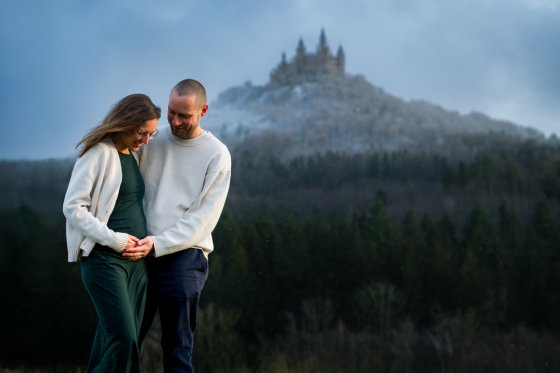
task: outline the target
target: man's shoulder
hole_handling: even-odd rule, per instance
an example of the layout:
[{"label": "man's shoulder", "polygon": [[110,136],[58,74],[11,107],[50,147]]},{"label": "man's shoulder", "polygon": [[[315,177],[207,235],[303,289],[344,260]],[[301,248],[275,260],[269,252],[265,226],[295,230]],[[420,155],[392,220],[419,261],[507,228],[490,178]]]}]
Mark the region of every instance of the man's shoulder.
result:
[{"label": "man's shoulder", "polygon": [[209,133],[211,137],[211,142],[213,150],[212,151],[212,156],[213,162],[217,162],[216,164],[220,164],[219,168],[223,170],[229,170],[231,167],[231,155],[227,146],[216,137],[213,134]]},{"label": "man's shoulder", "polygon": [[224,152],[229,154],[229,150],[227,146],[218,138],[211,132],[207,130],[207,134],[211,143],[223,152]]}]

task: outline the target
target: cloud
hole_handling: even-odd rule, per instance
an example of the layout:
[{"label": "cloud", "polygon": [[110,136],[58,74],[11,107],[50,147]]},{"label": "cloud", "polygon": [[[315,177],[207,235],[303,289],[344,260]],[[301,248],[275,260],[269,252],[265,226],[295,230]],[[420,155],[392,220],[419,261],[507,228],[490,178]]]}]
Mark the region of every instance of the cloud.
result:
[{"label": "cloud", "polygon": [[300,36],[309,50],[316,48],[320,30],[325,29],[331,50],[342,45],[346,53],[348,73],[363,75],[372,83],[401,98],[428,100],[447,108],[464,112],[476,110],[501,118],[538,127],[547,133],[560,132],[558,105],[560,90],[556,61],[560,60],[560,9],[558,1],[550,0],[351,0],[344,2],[333,0],[287,0],[282,3],[252,0],[202,2],[191,0],[172,0],[156,4],[148,0],[92,1],[58,0],[54,2],[28,0],[0,2],[0,47],[3,52],[0,67],[2,129],[11,131],[11,139],[1,139],[0,158],[39,158],[71,154],[73,146],[87,130],[97,123],[114,102],[131,92],[144,92],[165,108],[169,88],[183,77],[195,77],[204,82],[212,100],[224,89],[249,81],[263,85],[284,51],[291,59]]},{"label": "cloud", "polygon": [[529,8],[532,9],[542,11],[560,11],[560,2],[557,0],[524,0],[525,5]]}]

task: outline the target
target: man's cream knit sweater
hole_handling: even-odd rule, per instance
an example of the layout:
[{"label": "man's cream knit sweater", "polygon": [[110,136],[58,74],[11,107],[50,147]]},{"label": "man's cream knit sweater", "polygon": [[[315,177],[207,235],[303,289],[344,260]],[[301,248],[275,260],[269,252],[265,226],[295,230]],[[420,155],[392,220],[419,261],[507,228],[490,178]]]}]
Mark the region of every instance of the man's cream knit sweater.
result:
[{"label": "man's cream knit sweater", "polygon": [[156,257],[195,247],[201,249],[206,257],[214,248],[211,234],[218,221],[225,203],[229,188],[231,173],[231,157],[227,147],[208,131],[193,139],[182,140],[174,136],[168,126],[146,146],[142,148],[140,158],[140,168],[145,184],[144,209],[147,221],[148,232],[153,238]]}]

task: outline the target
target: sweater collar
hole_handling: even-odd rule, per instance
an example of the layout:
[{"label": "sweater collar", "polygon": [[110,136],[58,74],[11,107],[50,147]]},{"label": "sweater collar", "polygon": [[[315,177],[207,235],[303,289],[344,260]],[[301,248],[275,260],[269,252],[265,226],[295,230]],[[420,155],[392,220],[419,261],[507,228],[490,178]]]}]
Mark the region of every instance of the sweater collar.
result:
[{"label": "sweater collar", "polygon": [[186,146],[184,147],[192,146],[196,146],[207,141],[210,137],[211,135],[209,131],[203,129],[203,133],[199,136],[195,138],[191,139],[184,140],[174,136],[169,127],[167,127],[165,133],[166,136],[174,143],[180,146]]}]

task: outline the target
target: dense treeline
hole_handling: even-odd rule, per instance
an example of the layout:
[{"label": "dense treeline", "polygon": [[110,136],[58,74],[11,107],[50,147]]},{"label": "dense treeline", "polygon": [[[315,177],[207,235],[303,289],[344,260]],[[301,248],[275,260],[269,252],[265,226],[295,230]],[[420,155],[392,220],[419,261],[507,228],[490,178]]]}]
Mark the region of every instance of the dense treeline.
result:
[{"label": "dense treeline", "polygon": [[[217,232],[217,251],[212,260],[212,277],[205,295],[214,313],[234,314],[236,322],[233,329],[247,343],[282,335],[291,330],[301,333],[323,333],[341,328],[351,335],[376,335],[386,338],[406,320],[418,330],[429,330],[450,320],[468,324],[469,334],[478,331],[506,333],[520,324],[536,331],[558,333],[560,329],[559,267],[560,263],[560,224],[545,203],[537,203],[528,222],[522,223],[514,212],[506,205],[501,206],[497,216],[493,216],[482,206],[475,207],[465,218],[463,224],[457,226],[446,216],[434,220],[411,211],[399,220],[391,219],[386,215],[383,193],[379,194],[374,206],[347,219],[339,215],[326,216],[317,213],[305,218],[290,216],[275,221],[264,210],[255,222],[238,222],[232,214],[226,214]],[[200,351],[199,359],[204,360],[204,351]],[[544,353],[542,359],[554,359]]]},{"label": "dense treeline", "polygon": [[61,371],[71,371],[64,366],[76,366],[79,361],[87,360],[83,341],[91,340],[95,319],[95,315],[80,281],[79,266],[68,265],[66,261],[64,223],[62,218],[54,219],[26,206],[16,209],[7,209],[0,212],[0,245],[2,257],[0,261],[0,282],[2,297],[2,316],[0,320],[1,335],[0,342],[0,368],[22,365],[46,369],[57,368]]},{"label": "dense treeline", "polygon": [[[537,203],[529,221],[523,224],[516,214],[505,205],[501,207],[498,216],[492,217],[485,208],[478,206],[467,215],[462,225],[456,227],[446,215],[436,220],[410,212],[400,220],[389,219],[380,196],[372,209],[357,213],[348,219],[335,215],[314,214],[308,218],[287,217],[275,222],[264,210],[257,222],[237,221],[229,212],[222,221],[217,231],[217,251],[212,259],[213,277],[206,298],[223,308],[251,310],[242,314],[240,327],[244,334],[256,331],[271,335],[284,331],[289,315],[301,317],[301,306],[310,299],[321,299],[332,304],[332,321],[342,320],[347,327],[354,330],[386,328],[403,317],[411,319],[415,325],[430,326],[440,315],[471,311],[475,312],[481,324],[494,329],[509,328],[520,323],[538,329],[560,331],[559,302],[560,224],[545,203]],[[372,313],[376,295],[391,291],[382,314]]]},{"label": "dense treeline", "polygon": [[435,218],[446,212],[456,224],[478,204],[482,204],[495,214],[504,201],[525,220],[528,216],[536,199],[553,203],[557,212],[557,203],[560,199],[560,144],[553,142],[549,146],[529,141],[524,143],[489,144],[483,149],[460,157],[455,154],[441,155],[436,152],[423,154],[403,152],[345,155],[329,153],[306,158],[296,158],[284,163],[273,155],[263,156],[245,152],[234,157],[233,194],[231,201],[236,213],[252,215],[256,207],[265,205],[276,211],[283,211],[286,207],[297,209],[299,213],[306,214],[316,209],[321,211],[334,210],[348,214],[372,205],[377,190],[382,190],[390,198],[386,208],[389,215],[393,217],[403,216],[411,209]]},{"label": "dense treeline", "polygon": [[[252,157],[247,154],[235,155],[231,195],[215,234],[216,251],[210,257],[210,275],[204,295],[195,357],[200,371],[239,372],[373,371],[430,372],[506,371],[515,365],[525,372],[560,370],[560,291],[560,148],[524,143],[514,149],[497,147],[463,158],[401,153],[344,156],[332,154],[281,162],[273,156]],[[3,316],[0,320],[0,367],[39,367],[63,372],[85,364],[96,321],[93,309],[81,285],[79,265],[66,263],[64,220],[59,210],[70,172],[68,160],[56,165],[52,161],[34,163],[0,162],[3,188],[12,198],[0,208],[0,268]],[[158,352],[153,339],[146,344],[144,364],[147,371],[156,371]]]}]

